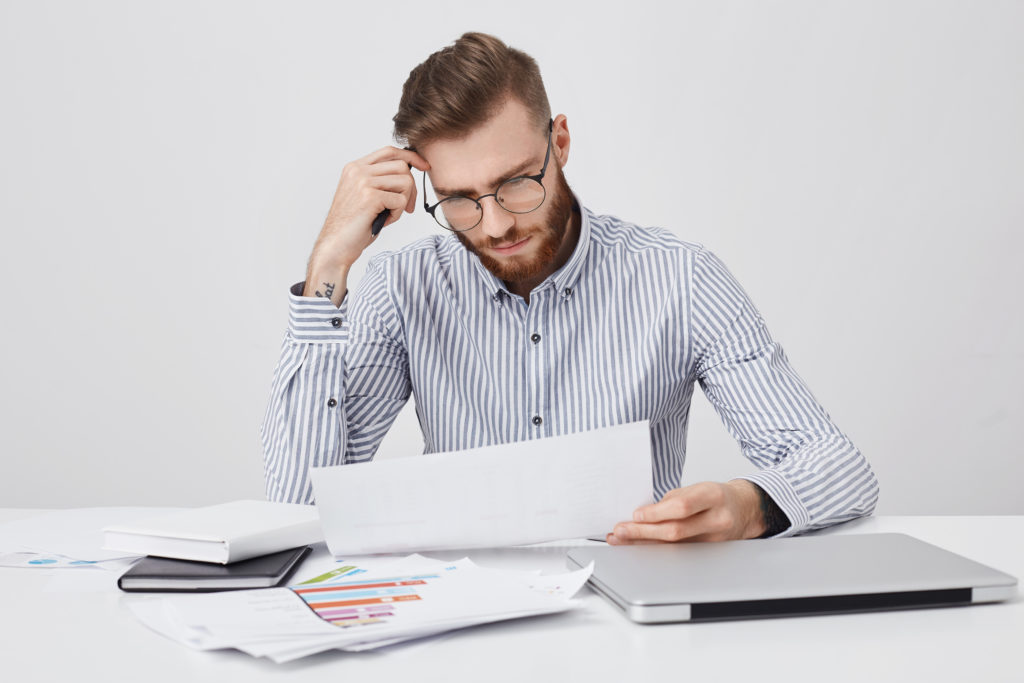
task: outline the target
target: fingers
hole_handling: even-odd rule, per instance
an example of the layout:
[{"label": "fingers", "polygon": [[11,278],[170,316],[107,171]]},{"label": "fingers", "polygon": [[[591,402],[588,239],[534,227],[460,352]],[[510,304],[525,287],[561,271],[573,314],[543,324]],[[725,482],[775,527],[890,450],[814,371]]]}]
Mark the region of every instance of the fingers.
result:
[{"label": "fingers", "polygon": [[376,164],[383,161],[398,160],[419,170],[424,171],[430,170],[430,165],[424,158],[417,153],[411,150],[398,148],[390,146],[378,150],[368,155],[359,161],[368,164]]},{"label": "fingers", "polygon": [[377,194],[382,207],[394,211],[401,211],[405,206],[407,201],[404,192],[388,191],[382,191]]},{"label": "fingers", "polygon": [[634,511],[633,520],[637,522],[653,523],[686,518],[722,503],[723,497],[720,487],[712,482],[704,482],[670,491],[657,503],[640,507]]},{"label": "fingers", "polygon": [[393,192],[399,192],[403,194],[410,194],[415,188],[415,184],[410,175],[407,174],[403,175],[389,175],[369,176],[362,179],[361,185],[368,189],[376,189]]},{"label": "fingers", "polygon": [[[347,174],[351,189],[359,189],[370,195],[374,189],[401,193],[405,198],[402,208],[389,205],[385,207],[393,210],[399,208],[409,213],[414,212],[418,193],[416,182],[411,173],[410,166],[411,161],[426,163],[416,153],[391,147],[386,147],[346,166],[343,172],[343,183]],[[390,157],[400,152],[414,155],[415,158],[408,161]],[[397,214],[393,213],[388,223],[398,218]]]},{"label": "fingers", "polygon": [[399,160],[392,160],[390,161],[381,161],[366,165],[368,174],[373,176],[396,175],[411,175],[410,166],[406,162]]},{"label": "fingers", "polygon": [[610,545],[656,545],[661,543],[661,541],[641,539],[634,540],[632,539],[616,536],[615,534],[611,533],[606,535],[606,542]]},{"label": "fingers", "polygon": [[[376,216],[384,207],[399,213],[404,210],[411,212],[414,208],[417,191],[415,181],[404,162],[398,162],[402,171],[396,174],[378,174],[371,170],[372,167],[362,166],[357,163],[348,165],[344,168],[335,201],[353,205],[352,212],[361,206],[367,215]],[[401,200],[390,198],[385,199],[388,194],[401,195]]]},{"label": "fingers", "polygon": [[408,213],[414,212],[418,195],[418,188],[415,182],[411,177],[404,162],[398,162],[401,166],[403,173],[387,175],[373,175],[371,180],[367,180],[376,188],[387,191],[400,193],[407,198],[403,209]]},{"label": "fingers", "polygon": [[412,192],[409,196],[407,204],[405,209],[407,213],[413,213],[415,209],[418,194],[418,190],[416,185],[414,181],[412,188]]},{"label": "fingers", "polygon": [[385,222],[384,227],[399,219],[403,210],[407,207],[408,201],[404,192],[395,192],[383,191],[377,195],[381,204],[385,209],[389,210],[390,214]]},{"label": "fingers", "polygon": [[703,482],[668,492],[658,503],[637,508],[632,521],[619,523],[607,539],[610,544],[624,544],[640,542],[713,541],[742,537],[737,508],[728,486],[715,482]]},{"label": "fingers", "polygon": [[654,523],[646,523],[624,522],[617,525],[606,540],[614,545],[659,542],[675,542],[689,540],[712,540],[716,530],[716,526],[708,510],[684,519],[677,519]]}]

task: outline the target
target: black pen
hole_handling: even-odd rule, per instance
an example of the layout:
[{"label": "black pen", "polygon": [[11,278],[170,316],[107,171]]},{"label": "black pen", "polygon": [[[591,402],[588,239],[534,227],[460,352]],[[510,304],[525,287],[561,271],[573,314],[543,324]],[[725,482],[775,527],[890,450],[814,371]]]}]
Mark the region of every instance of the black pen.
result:
[{"label": "black pen", "polygon": [[[379,234],[384,226],[390,211],[389,209],[383,209],[374,220],[371,226],[371,234],[375,236]],[[409,168],[412,169],[412,165],[408,164]],[[406,151],[411,148],[405,147]]]},{"label": "black pen", "polygon": [[383,209],[374,220],[371,227],[371,234],[375,236],[379,234],[385,223],[389,214],[389,209]]}]

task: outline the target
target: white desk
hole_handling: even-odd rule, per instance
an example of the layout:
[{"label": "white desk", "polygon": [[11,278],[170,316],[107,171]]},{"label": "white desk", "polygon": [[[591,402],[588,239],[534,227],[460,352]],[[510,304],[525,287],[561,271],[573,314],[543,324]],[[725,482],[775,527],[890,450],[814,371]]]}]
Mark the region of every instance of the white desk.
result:
[{"label": "white desk", "polygon": [[[1019,596],[1007,603],[967,607],[746,621],[646,626],[633,624],[588,588],[581,592],[586,606],[567,614],[488,625],[389,650],[355,654],[332,651],[281,666],[234,651],[197,652],[157,635],[138,623],[122,603],[128,596],[117,591],[111,571],[108,584],[92,590],[63,588],[52,580],[56,570],[0,569],[0,677],[12,683],[85,679],[89,681],[245,681],[280,680],[328,683],[363,681],[514,681],[522,683],[537,681],[770,681],[779,680],[850,681],[1024,681],[1024,600]],[[861,520],[824,533],[905,532],[1024,579],[1024,516],[999,517],[884,517]],[[564,570],[563,552],[556,548],[537,551],[495,550],[470,554],[479,564]],[[35,514],[29,510],[0,510],[0,522]]]}]

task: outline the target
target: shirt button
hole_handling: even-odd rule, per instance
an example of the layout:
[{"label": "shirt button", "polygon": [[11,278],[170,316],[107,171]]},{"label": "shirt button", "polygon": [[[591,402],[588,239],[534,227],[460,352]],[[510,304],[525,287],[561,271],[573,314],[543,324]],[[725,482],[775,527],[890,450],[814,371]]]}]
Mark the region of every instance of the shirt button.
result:
[{"label": "shirt button", "polygon": [[330,398],[327,404],[331,408],[335,407],[337,404],[337,402],[335,398]]},{"label": "shirt button", "polygon": [[336,317],[331,320],[331,324],[334,328],[338,328],[341,326],[342,322],[340,318]]},{"label": "shirt button", "polygon": [[538,344],[541,339],[541,335],[537,334],[539,333],[533,333],[531,337],[531,341],[536,344],[537,342]]},{"label": "shirt button", "polygon": [[563,296],[567,298],[571,296],[573,292],[574,291],[570,288],[565,288],[563,292]]},{"label": "shirt button", "polygon": [[532,423],[536,426],[540,426],[544,420],[540,417],[542,416],[537,415],[532,418]]}]

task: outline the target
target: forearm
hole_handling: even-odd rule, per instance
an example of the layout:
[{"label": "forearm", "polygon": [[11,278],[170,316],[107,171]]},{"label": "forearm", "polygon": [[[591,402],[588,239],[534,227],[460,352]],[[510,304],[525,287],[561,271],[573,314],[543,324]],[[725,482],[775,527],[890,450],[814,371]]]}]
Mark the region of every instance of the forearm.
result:
[{"label": "forearm", "polygon": [[332,265],[315,263],[311,258],[307,271],[304,289],[302,293],[303,297],[321,297],[329,299],[336,307],[340,307],[347,293],[347,279],[350,267],[346,265]]},{"label": "forearm", "polygon": [[415,207],[416,185],[410,170],[414,168],[424,171],[429,170],[429,164],[414,151],[385,147],[367,156],[349,163],[344,167],[327,217],[315,244],[308,265],[304,297],[318,296],[330,299],[339,308],[347,290],[346,282],[349,269],[376,238],[378,230],[371,230],[374,220],[385,211],[389,213],[385,225],[393,224],[404,211],[411,213]]},{"label": "forearm", "polygon": [[[390,212],[386,225],[394,222],[402,212],[414,210],[416,189],[410,169],[429,170],[429,164],[415,152],[388,147],[344,166],[327,218],[310,255],[305,281],[291,289],[289,330],[275,374],[269,404],[259,433],[263,444],[267,495],[272,500],[312,503],[313,495],[308,476],[309,467],[341,464],[345,461],[348,435],[358,445],[353,454],[356,459],[370,459],[379,441],[347,425],[345,395],[349,349],[347,280],[350,268],[377,237],[370,225],[383,210]],[[375,408],[374,401],[384,395],[376,420],[369,420],[369,427],[385,430],[393,419],[391,393],[408,395],[408,372],[394,372],[359,399]],[[367,367],[367,361],[380,362],[374,336],[387,337],[390,331],[370,323],[370,344],[361,339],[355,344],[356,367]],[[389,342],[384,346],[403,359],[404,348]]]}]

